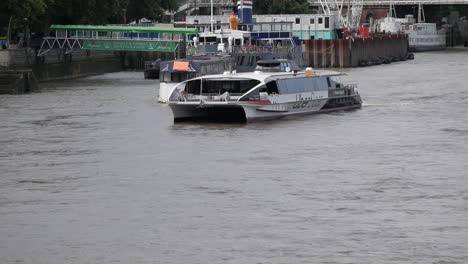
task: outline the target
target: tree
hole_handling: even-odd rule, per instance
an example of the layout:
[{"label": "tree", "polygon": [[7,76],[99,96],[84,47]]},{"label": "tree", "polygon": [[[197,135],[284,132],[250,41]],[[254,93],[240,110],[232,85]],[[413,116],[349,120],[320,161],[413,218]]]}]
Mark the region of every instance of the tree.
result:
[{"label": "tree", "polygon": [[127,11],[128,17],[132,19],[137,20],[143,17],[150,19],[157,20],[161,18],[163,14],[163,9],[161,6],[160,0],[129,0]]},{"label": "tree", "polygon": [[163,15],[165,10],[170,11],[177,10],[179,4],[178,0],[0,0],[0,30],[6,27],[11,16],[13,24],[12,32],[22,32],[29,30],[36,32],[47,32],[50,24],[120,24],[125,22],[127,17],[136,20],[145,17],[154,20],[159,20]]},{"label": "tree", "polygon": [[308,13],[308,7],[309,5],[307,0],[265,0],[261,1],[253,1],[254,6],[253,6],[255,14],[291,14]]},{"label": "tree", "polygon": [[12,17],[12,30],[20,30],[29,29],[31,25],[34,25],[41,22],[40,17],[46,13],[48,4],[52,2],[52,0],[8,0],[4,2],[6,13]]}]

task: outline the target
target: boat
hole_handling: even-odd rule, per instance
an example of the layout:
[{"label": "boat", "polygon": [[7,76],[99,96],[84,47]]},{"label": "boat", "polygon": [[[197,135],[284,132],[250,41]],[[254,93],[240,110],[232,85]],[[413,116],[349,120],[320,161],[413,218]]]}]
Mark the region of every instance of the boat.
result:
[{"label": "boat", "polygon": [[159,59],[152,61],[145,61],[144,70],[144,78],[147,79],[159,79],[160,71],[160,66],[161,60]]},{"label": "boat", "polygon": [[356,85],[352,84],[345,85],[340,80],[343,73],[332,71],[318,71],[308,68],[304,71],[299,71],[299,67],[291,60],[281,59],[258,61],[255,71],[242,73],[228,72],[221,74],[201,76],[182,82],[175,86],[169,98],[168,104],[172,110],[175,122],[197,120],[222,121],[234,121],[247,122],[276,119],[290,116],[320,113],[342,110],[356,109],[361,107],[362,102]]},{"label": "boat", "polygon": [[191,56],[187,58],[169,61],[164,61],[160,62],[160,71],[159,75],[160,79],[158,101],[165,104],[168,101],[170,94],[176,85],[183,81],[203,75],[216,74],[222,73],[230,68],[232,63],[232,58],[228,55],[218,54],[220,55],[207,55]]},{"label": "boat", "polygon": [[446,49],[446,34],[445,29],[438,30],[436,23],[425,23],[424,12],[420,2],[418,12],[418,20],[417,22],[413,15],[407,15],[403,18],[398,18],[391,16],[385,17],[377,21],[378,31],[396,33],[403,33],[408,35],[408,40],[409,44],[408,51],[425,51],[442,50]]}]

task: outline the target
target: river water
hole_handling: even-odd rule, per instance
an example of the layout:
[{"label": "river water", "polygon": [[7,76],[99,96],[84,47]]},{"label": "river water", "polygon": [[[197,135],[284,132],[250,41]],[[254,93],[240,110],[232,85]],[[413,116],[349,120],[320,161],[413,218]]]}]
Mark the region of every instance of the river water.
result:
[{"label": "river water", "polygon": [[416,53],[416,60],[349,70],[348,82],[358,82],[364,105],[360,110],[249,124],[173,124],[171,111],[166,105],[156,103],[157,82],[143,79],[142,72],[122,72],[63,82],[45,83],[41,93],[14,96],[0,95],[0,263],[68,264],[95,263],[419,263],[468,263],[468,53],[458,52]]}]

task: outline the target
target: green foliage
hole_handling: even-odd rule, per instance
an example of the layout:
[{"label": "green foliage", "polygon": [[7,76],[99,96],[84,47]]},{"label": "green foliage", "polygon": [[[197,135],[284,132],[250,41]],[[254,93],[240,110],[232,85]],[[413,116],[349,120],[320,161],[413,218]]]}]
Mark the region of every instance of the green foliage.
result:
[{"label": "green foliage", "polygon": [[162,16],[163,12],[162,7],[161,9],[160,1],[156,0],[129,0],[128,9],[128,17],[135,20],[144,17],[150,19],[156,19]]},{"label": "green foliage", "polygon": [[27,28],[33,31],[47,31],[49,24],[120,24],[139,19],[143,17],[154,20],[160,20],[165,11],[172,11],[178,8],[178,0],[0,0],[0,15],[3,19],[0,21],[3,25],[12,15],[14,27],[14,31],[20,32]]},{"label": "green foliage", "polygon": [[254,13],[258,14],[291,14],[308,13],[308,4],[307,0],[261,0],[253,2]]},{"label": "green foliage", "polygon": [[41,18],[47,11],[48,4],[52,3],[54,0],[3,0],[2,3],[1,10],[5,10],[8,17],[12,17],[13,26],[13,30],[17,29],[21,29],[28,28],[32,25],[39,23],[41,23]]}]

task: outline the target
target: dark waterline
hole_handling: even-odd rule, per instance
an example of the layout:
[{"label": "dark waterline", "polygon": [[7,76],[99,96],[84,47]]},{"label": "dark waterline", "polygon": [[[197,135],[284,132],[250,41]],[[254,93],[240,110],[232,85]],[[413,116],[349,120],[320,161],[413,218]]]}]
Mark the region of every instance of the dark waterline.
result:
[{"label": "dark waterline", "polygon": [[157,82],[143,80],[143,73],[123,72],[64,82],[46,83],[42,93],[0,97],[0,263],[62,264],[67,263],[426,263],[468,263],[468,53],[447,52],[417,53],[414,61],[347,70],[349,82],[358,82],[364,104],[361,110],[309,116],[285,120],[248,124],[174,124],[169,106],[156,103]]}]

